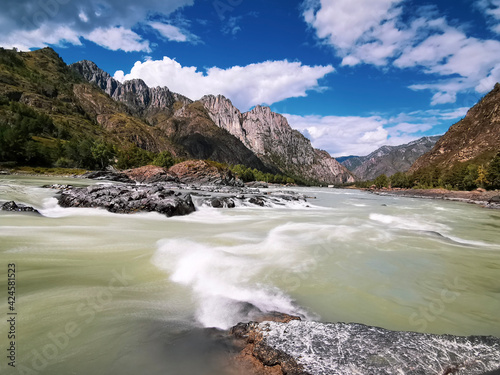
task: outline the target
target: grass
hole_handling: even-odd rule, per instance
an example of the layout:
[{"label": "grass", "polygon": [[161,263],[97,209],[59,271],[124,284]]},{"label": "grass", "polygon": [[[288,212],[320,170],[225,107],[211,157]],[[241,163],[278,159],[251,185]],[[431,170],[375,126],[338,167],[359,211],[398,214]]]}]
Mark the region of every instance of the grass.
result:
[{"label": "grass", "polygon": [[89,171],[76,168],[51,168],[39,167],[19,166],[21,167],[16,167],[10,170],[11,174],[12,173],[34,174],[39,175],[61,176],[74,175],[81,175]]}]

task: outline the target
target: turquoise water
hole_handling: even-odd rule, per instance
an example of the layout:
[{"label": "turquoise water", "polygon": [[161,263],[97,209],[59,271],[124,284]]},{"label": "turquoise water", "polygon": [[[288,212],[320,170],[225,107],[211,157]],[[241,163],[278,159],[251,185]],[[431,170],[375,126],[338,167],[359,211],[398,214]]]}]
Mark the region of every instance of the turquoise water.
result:
[{"label": "turquoise water", "polygon": [[[221,352],[202,332],[205,327],[227,328],[241,321],[251,320],[257,310],[298,314],[307,319],[364,323],[390,329],[462,335],[500,335],[500,212],[456,202],[377,196],[358,191],[311,188],[296,188],[310,197],[308,204],[276,208],[199,209],[196,213],[183,217],[167,218],[154,213],[127,215],[112,214],[98,209],[59,208],[53,190],[39,188],[48,183],[90,184],[86,180],[1,176],[0,181],[0,201],[10,200],[35,206],[44,216],[0,212],[0,284],[7,285],[7,264],[16,264],[16,352],[17,369],[8,368],[6,359],[0,360],[0,373],[24,373],[54,374],[217,374],[224,370],[207,365],[206,350]],[[0,349],[4,354],[8,346],[7,289],[2,286],[4,296],[0,298]]]}]

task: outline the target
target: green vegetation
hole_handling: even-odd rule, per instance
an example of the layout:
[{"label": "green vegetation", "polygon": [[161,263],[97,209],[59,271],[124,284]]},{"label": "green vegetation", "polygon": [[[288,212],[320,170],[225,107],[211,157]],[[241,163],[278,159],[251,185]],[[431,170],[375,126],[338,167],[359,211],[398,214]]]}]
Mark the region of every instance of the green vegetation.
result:
[{"label": "green vegetation", "polygon": [[270,173],[265,173],[258,170],[249,168],[240,164],[229,168],[244,182],[261,181],[269,183],[286,184],[293,184],[296,182],[293,178],[285,176],[278,174],[274,175]]},{"label": "green vegetation", "polygon": [[488,190],[500,189],[500,151],[488,163],[482,164],[477,164],[473,161],[455,164],[451,169],[444,171],[434,167],[420,170],[412,174],[407,174],[399,172],[388,178],[384,175],[379,176],[374,180],[357,182],[356,186],[362,188],[367,188],[374,185],[378,188],[388,187],[397,188],[414,188],[419,189],[442,188],[450,190],[473,190],[479,188],[490,189]]}]

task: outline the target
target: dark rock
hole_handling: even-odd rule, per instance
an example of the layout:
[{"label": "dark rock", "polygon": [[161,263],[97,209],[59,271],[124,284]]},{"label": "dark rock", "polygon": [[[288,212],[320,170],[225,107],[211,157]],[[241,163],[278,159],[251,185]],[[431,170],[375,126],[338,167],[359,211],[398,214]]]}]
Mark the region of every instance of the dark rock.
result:
[{"label": "dark rock", "polygon": [[233,199],[229,197],[215,197],[217,198],[212,198],[210,202],[210,205],[215,208],[234,208],[235,204]]},{"label": "dark rock", "polygon": [[496,196],[495,196],[491,198],[488,202],[490,204],[500,204],[500,195]]},{"label": "dark rock", "polygon": [[59,204],[63,207],[82,207],[103,208],[114,213],[155,212],[163,214],[169,217],[173,216],[186,215],[195,211],[195,208],[190,194],[183,194],[176,196],[173,190],[167,190],[162,186],[155,185],[145,186],[122,185],[110,186],[95,185],[84,188],[73,188],[63,191],[59,198]]},{"label": "dark rock", "polygon": [[265,206],[265,202],[263,197],[251,197],[248,201],[249,203],[263,207]]},{"label": "dark rock", "polygon": [[40,214],[38,210],[34,209],[33,207],[27,206],[21,204],[17,205],[14,201],[4,203],[1,207],[2,212],[3,211],[16,212],[31,212],[36,214]]}]

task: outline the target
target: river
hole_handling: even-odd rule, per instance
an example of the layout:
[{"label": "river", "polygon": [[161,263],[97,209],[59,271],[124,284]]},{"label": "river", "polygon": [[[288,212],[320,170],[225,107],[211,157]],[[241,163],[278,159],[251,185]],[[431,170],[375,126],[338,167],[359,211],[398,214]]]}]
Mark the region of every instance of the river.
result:
[{"label": "river", "polygon": [[[458,202],[377,196],[361,191],[318,188],[295,188],[310,197],[307,204],[296,204],[285,207],[218,209],[200,207],[190,216],[167,218],[155,213],[120,215],[97,209],[59,208],[54,190],[41,188],[43,184],[62,183],[86,186],[94,181],[61,178],[0,176],[0,201],[14,200],[37,208],[42,214],[0,212],[0,273],[1,295],[0,374],[151,374],[218,374],[221,370],[209,366],[211,350],[219,350],[204,333],[203,327],[227,328],[256,316],[256,311],[278,311],[327,322],[357,322],[389,329],[460,335],[500,335],[500,212]],[[8,367],[5,354],[10,345],[7,294],[8,264],[16,264],[15,336],[16,368]]]}]

